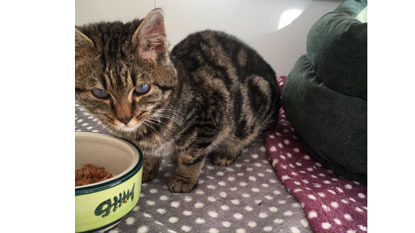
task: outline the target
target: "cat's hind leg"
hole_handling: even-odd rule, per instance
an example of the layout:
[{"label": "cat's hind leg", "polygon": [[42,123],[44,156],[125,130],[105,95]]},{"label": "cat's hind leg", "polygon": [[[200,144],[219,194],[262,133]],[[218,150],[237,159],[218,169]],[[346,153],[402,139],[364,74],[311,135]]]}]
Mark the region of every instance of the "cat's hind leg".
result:
[{"label": "cat's hind leg", "polygon": [[238,141],[223,141],[217,146],[218,147],[213,149],[209,154],[212,163],[216,165],[227,166],[231,165],[235,160],[241,152],[245,145],[242,142]]}]

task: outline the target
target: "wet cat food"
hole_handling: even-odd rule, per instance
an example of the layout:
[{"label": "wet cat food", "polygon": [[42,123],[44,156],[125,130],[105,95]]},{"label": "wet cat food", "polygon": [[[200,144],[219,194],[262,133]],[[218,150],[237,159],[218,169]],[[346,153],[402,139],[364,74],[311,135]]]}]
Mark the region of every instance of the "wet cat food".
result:
[{"label": "wet cat food", "polygon": [[88,165],[85,165],[81,168],[75,170],[75,186],[78,186],[90,184],[102,181],[108,179],[112,177],[111,173],[107,171],[105,171],[105,168],[101,167],[97,167],[91,164],[86,164]]}]

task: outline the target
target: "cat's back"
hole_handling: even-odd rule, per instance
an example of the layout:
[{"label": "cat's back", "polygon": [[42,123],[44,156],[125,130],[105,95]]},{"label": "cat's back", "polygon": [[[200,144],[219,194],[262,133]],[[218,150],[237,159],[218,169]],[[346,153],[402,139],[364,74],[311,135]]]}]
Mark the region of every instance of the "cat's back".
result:
[{"label": "cat's back", "polygon": [[207,30],[191,34],[175,46],[172,50],[170,55],[174,64],[188,72],[193,72],[199,69],[209,67],[208,69],[212,69],[219,72],[234,72],[242,82],[251,75],[258,75],[268,79],[276,85],[274,82],[276,75],[274,71],[268,63],[253,49],[245,43],[234,36],[228,34],[220,31],[208,30]]}]

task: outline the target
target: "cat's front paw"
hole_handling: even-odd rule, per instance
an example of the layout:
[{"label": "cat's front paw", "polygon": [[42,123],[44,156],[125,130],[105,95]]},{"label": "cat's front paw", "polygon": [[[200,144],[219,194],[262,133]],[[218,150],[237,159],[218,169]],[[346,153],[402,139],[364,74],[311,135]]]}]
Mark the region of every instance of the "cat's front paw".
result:
[{"label": "cat's front paw", "polygon": [[169,179],[168,184],[170,191],[178,193],[189,192],[194,188],[195,188],[198,182],[197,181],[197,180],[186,179],[186,178],[176,175],[172,175]]}]

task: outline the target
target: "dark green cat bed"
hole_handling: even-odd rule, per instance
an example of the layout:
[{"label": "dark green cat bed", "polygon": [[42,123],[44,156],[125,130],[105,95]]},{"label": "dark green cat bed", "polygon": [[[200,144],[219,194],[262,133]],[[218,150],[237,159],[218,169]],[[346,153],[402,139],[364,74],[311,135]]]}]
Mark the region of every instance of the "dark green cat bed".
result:
[{"label": "dark green cat bed", "polygon": [[307,53],[298,59],[294,67],[289,73],[283,90],[282,99],[287,118],[304,141],[313,156],[327,167],[333,170],[340,175],[366,183],[367,165],[367,25],[365,21],[367,1],[345,0],[333,11],[328,13],[322,17],[313,25],[308,34],[307,41]]}]

